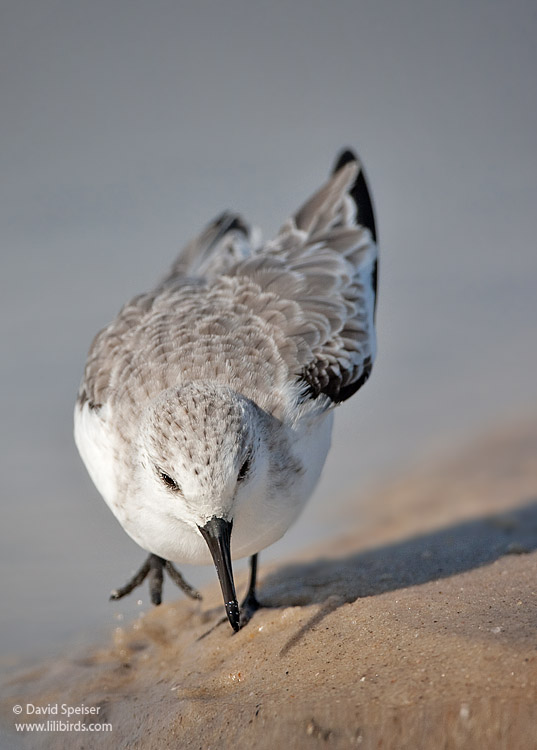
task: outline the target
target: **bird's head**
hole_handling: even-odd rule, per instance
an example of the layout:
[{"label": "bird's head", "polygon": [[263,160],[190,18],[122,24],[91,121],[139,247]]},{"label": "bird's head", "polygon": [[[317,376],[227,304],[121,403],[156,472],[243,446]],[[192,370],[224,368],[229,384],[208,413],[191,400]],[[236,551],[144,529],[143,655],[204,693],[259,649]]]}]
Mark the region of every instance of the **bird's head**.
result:
[{"label": "bird's head", "polygon": [[216,567],[229,620],[235,631],[239,628],[239,612],[235,591],[231,559],[231,539],[234,517],[238,508],[259,494],[268,470],[268,460],[259,408],[251,401],[227,387],[212,384],[196,383],[164,391],[145,408],[139,439],[139,454],[140,488],[144,497],[151,497],[152,506],[158,508],[158,512],[189,526],[194,533],[189,535],[191,542],[198,549],[197,556],[202,562],[208,549]]}]

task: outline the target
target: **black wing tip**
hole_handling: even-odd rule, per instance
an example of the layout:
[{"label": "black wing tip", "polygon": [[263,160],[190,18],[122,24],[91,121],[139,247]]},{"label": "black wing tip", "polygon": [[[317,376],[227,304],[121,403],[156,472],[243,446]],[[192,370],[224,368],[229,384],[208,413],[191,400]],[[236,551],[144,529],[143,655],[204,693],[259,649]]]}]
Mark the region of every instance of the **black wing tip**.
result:
[{"label": "black wing tip", "polygon": [[310,398],[314,400],[323,395],[329,398],[332,403],[336,405],[345,401],[357,392],[367,381],[371,374],[373,366],[373,359],[369,356],[365,358],[361,375],[355,380],[343,386],[341,374],[337,373],[330,369],[321,372],[314,366],[305,367],[297,380],[303,387],[302,397],[301,402],[305,401]]},{"label": "black wing tip", "polygon": [[332,173],[333,175],[349,163],[354,162],[358,162],[358,158],[356,154],[349,148],[344,148],[339,154],[333,168]]},{"label": "black wing tip", "polygon": [[375,242],[377,241],[377,237],[375,217],[372,198],[361,162],[353,150],[349,148],[345,148],[340,153],[335,163],[332,173],[333,175],[350,163],[358,163],[360,166],[360,170],[353,186],[349,192],[357,207],[359,223],[369,229]]},{"label": "black wing tip", "polygon": [[219,230],[220,237],[224,233],[230,231],[239,231],[248,236],[250,229],[249,227],[240,215],[228,210],[221,213],[210,223]]}]

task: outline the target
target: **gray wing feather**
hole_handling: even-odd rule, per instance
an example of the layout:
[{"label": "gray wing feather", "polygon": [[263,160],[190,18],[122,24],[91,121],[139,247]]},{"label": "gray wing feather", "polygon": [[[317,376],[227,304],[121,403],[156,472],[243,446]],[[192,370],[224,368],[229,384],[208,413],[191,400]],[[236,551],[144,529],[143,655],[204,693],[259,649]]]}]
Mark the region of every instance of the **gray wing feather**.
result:
[{"label": "gray wing feather", "polygon": [[163,282],[163,283],[174,282],[182,277],[213,277],[225,273],[227,269],[251,255],[252,251],[251,242],[251,231],[239,215],[228,212],[224,212],[206,227],[202,233],[183,248]]},{"label": "gray wing feather", "polygon": [[[304,395],[316,398],[323,393],[333,402],[340,402],[351,396],[367,379],[370,374],[376,350],[374,319],[376,292],[377,249],[371,229],[359,223],[360,208],[355,199],[355,187],[360,179],[361,191],[365,185],[358,161],[355,157],[346,161],[323,187],[308,200],[284,225],[274,240],[265,245],[262,257],[253,257],[229,270],[228,275],[245,276],[257,283],[262,293],[290,301],[284,319],[277,318],[282,340],[292,340],[296,346],[287,349],[283,355],[290,372],[303,386]],[[254,310],[264,319],[276,323],[270,316],[271,305],[265,303],[263,311]],[[371,200],[367,192],[370,209]]]}]

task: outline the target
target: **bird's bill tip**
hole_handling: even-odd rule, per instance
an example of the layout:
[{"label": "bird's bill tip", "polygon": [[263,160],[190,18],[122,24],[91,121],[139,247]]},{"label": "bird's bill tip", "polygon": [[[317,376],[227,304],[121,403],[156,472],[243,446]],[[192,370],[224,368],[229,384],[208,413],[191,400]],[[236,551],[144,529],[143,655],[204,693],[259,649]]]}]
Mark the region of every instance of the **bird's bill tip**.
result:
[{"label": "bird's bill tip", "polygon": [[214,516],[206,524],[198,527],[208,546],[215,565],[223,596],[227,616],[232,628],[236,633],[240,628],[240,613],[235,591],[231,558],[231,539],[232,521]]},{"label": "bird's bill tip", "polygon": [[232,601],[225,603],[225,607],[228,619],[235,633],[240,629],[240,612],[238,603],[236,599]]}]

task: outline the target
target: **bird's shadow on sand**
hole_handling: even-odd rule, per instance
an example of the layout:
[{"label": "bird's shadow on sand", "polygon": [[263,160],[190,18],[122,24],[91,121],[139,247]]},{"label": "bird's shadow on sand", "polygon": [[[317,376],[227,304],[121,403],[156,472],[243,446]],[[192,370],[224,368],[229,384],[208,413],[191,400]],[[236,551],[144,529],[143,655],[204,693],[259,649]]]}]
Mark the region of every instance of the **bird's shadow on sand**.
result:
[{"label": "bird's shadow on sand", "polygon": [[371,596],[452,576],[491,563],[506,554],[524,554],[537,549],[537,498],[525,505],[506,512],[456,524],[449,527],[393,543],[357,552],[342,558],[320,559],[310,563],[289,565],[266,577],[260,589],[260,598],[270,606],[281,607],[319,603],[324,605],[315,614],[282,649],[282,656],[293,648],[307,632],[317,625],[324,617],[343,603],[352,602],[359,598]]}]

